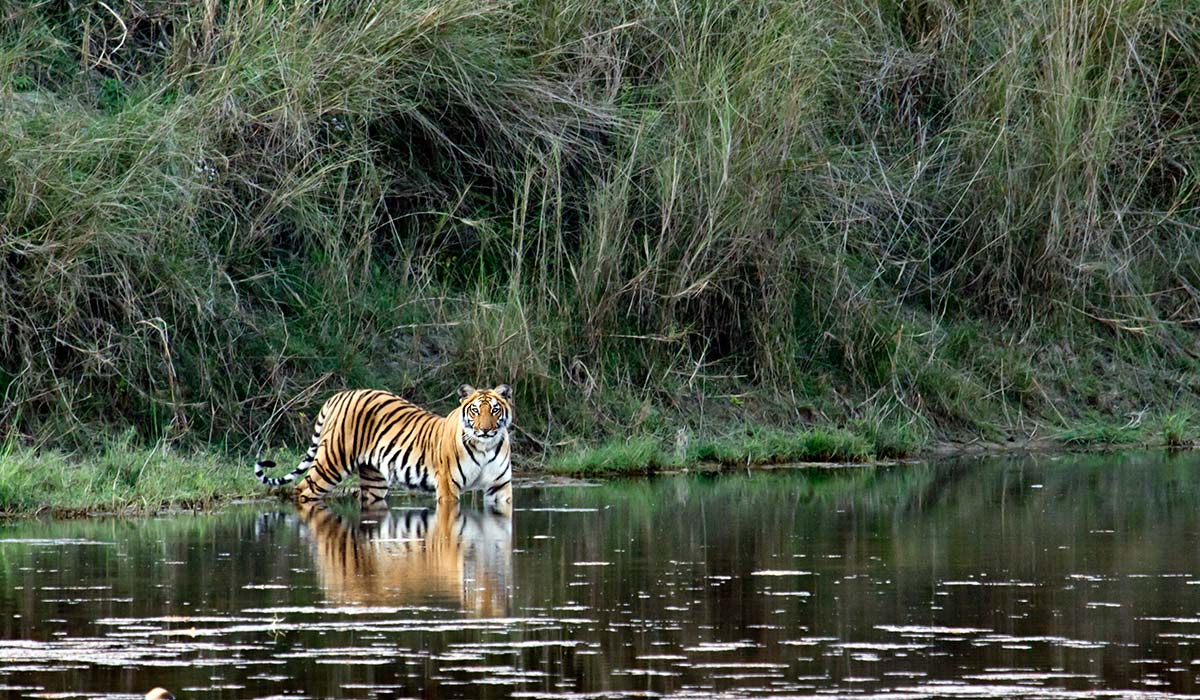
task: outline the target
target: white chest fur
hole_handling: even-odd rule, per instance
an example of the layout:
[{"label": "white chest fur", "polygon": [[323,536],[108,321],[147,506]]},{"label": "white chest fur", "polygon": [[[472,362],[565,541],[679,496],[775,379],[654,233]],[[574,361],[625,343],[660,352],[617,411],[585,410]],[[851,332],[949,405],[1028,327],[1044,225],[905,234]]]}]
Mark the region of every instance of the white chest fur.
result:
[{"label": "white chest fur", "polygon": [[461,466],[464,492],[485,489],[503,480],[507,479],[510,471],[511,454],[507,446],[508,435],[502,434],[498,438],[487,442],[465,439],[461,442],[464,448],[461,461]]}]

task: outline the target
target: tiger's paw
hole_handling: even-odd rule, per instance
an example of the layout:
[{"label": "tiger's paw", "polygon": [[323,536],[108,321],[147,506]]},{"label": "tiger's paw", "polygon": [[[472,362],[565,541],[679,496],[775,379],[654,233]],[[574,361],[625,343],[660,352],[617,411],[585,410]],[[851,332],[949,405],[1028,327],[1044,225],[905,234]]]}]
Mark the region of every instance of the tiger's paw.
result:
[{"label": "tiger's paw", "polygon": [[511,517],[512,515],[513,509],[511,501],[499,501],[495,502],[489,502],[487,505],[487,509],[491,514],[503,517]]}]

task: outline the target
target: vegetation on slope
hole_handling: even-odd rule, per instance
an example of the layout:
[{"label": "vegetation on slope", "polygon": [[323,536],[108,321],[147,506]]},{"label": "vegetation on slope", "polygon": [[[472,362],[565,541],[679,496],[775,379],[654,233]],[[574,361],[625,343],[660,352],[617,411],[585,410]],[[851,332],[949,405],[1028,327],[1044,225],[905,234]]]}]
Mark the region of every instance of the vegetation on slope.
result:
[{"label": "vegetation on slope", "polygon": [[638,434],[668,452],[680,426],[699,439],[756,424],[788,432],[811,424],[847,427],[906,452],[914,436],[1105,435],[1078,425],[1147,425],[1173,415],[1169,441],[1191,441],[1198,389],[1200,30],[1192,2],[946,2],[739,0],[509,0],[339,0],[310,4],[252,0],[73,3],[50,1],[5,4],[0,20],[0,427],[22,441],[95,451],[99,435],[133,426],[144,439],[213,443],[245,454],[264,444],[297,444],[322,400],[339,387],[383,386],[443,410],[459,382],[514,384],[525,451],[558,453]]}]

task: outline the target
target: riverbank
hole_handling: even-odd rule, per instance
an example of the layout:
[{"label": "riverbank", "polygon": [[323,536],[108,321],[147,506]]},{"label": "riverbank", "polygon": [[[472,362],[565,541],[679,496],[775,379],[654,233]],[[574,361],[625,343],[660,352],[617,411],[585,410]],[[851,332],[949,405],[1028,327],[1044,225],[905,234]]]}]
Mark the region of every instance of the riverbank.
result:
[{"label": "riverbank", "polygon": [[543,467],[551,473],[580,477],[653,474],[657,471],[679,469],[698,463],[727,469],[785,463],[848,463],[867,464],[908,460],[1042,452],[1076,452],[1141,448],[1190,449],[1200,443],[1200,424],[1188,415],[1172,414],[1160,417],[1148,417],[1118,425],[1092,420],[1038,434],[994,440],[981,437],[922,442],[914,432],[870,430],[870,426],[860,425],[847,429],[801,426],[789,431],[773,428],[752,428],[721,436],[709,436],[693,440],[683,431],[673,446],[646,437],[608,443],[554,456]]},{"label": "riverbank", "polygon": [[[978,440],[918,443],[861,431],[827,428],[801,428],[794,431],[760,428],[723,436],[690,438],[681,433],[672,443],[646,435],[548,456],[517,454],[517,475],[528,478],[563,476],[593,478],[652,475],[658,472],[695,468],[711,471],[730,471],[781,464],[844,464],[867,465],[967,456],[1153,448],[1186,450],[1200,441],[1200,424],[1171,417],[1123,426],[1083,425],[1051,435],[999,442]],[[109,440],[92,455],[10,445],[0,461],[0,518],[116,516],[141,516],[176,510],[202,511],[243,500],[278,498],[288,490],[263,487],[253,476],[251,457],[238,458],[213,450],[180,449],[163,442],[149,447],[137,445],[132,433]],[[272,456],[283,466],[299,460],[299,452],[283,451]],[[358,480],[350,478],[346,490],[353,491]]]},{"label": "riverbank", "polygon": [[262,497],[267,490],[253,476],[251,465],[237,465],[226,456],[214,451],[177,450],[165,442],[146,448],[127,435],[107,440],[95,452],[84,454],[9,445],[0,459],[0,517],[118,515],[144,515],[172,509],[203,509],[239,499]]}]

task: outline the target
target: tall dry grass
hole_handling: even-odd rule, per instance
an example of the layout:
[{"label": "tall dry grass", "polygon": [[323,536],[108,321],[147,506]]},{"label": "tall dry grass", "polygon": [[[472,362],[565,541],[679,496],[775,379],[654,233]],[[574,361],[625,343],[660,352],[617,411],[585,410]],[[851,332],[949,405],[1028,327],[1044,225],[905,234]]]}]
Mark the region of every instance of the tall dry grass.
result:
[{"label": "tall dry grass", "polygon": [[1194,401],[1197,303],[1197,103],[1200,28],[1189,2],[785,2],[776,0],[420,2],[333,1],[308,5],[251,0],[199,3],[145,0],[102,5],[35,2],[5,5],[0,37],[0,381],[6,393],[0,419],[9,431],[86,443],[100,430],[132,423],[152,437],[190,436],[234,446],[307,431],[303,414],[340,386],[383,385],[439,406],[461,380],[514,382],[528,436],[547,446],[635,430],[671,434],[678,425],[820,417],[895,425],[1017,429],[1076,409],[1111,413]]}]

